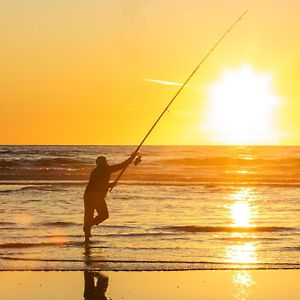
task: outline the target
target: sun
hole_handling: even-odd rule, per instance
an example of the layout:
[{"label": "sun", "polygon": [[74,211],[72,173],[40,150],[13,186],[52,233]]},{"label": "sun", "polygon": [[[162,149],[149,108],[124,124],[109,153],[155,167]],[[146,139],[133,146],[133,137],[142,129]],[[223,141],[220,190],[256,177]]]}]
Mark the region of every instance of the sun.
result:
[{"label": "sun", "polygon": [[207,110],[204,121],[204,126],[201,126],[209,135],[211,141],[223,144],[239,145],[240,144],[248,145],[257,144],[277,144],[278,138],[274,125],[274,113],[280,101],[279,97],[273,92],[271,84],[271,76],[267,74],[263,74],[257,73],[250,65],[245,65],[236,70],[226,70],[217,82],[207,89]]}]

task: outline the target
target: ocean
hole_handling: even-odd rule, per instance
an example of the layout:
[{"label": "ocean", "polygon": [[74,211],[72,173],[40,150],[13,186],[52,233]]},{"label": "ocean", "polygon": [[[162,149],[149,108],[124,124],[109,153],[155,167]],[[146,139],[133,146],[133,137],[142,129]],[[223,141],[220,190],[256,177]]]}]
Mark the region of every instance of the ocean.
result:
[{"label": "ocean", "polygon": [[142,161],[138,166],[130,165],[120,182],[106,198],[111,218],[92,230],[92,242],[87,246],[83,241],[82,223],[83,219],[83,193],[90,173],[95,166],[95,160],[98,155],[105,155],[111,165],[126,160],[134,150],[135,146],[0,146],[0,270],[143,270],[256,269],[300,269],[300,147],[260,146],[145,146],[141,149]]}]

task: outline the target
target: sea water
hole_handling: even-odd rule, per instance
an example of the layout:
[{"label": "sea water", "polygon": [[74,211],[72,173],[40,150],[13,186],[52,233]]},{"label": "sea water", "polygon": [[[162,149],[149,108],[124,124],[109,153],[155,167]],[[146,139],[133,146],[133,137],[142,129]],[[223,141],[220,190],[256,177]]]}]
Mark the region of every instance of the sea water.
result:
[{"label": "sea water", "polygon": [[185,270],[198,269],[300,269],[300,147],[205,146],[146,146],[142,148],[142,162],[138,166],[130,165],[119,183],[106,198],[111,217],[102,224],[92,228],[92,242],[85,245],[82,229],[83,213],[83,192],[98,155],[106,155],[110,164],[121,163],[134,151],[135,146],[0,146],[0,270]]}]

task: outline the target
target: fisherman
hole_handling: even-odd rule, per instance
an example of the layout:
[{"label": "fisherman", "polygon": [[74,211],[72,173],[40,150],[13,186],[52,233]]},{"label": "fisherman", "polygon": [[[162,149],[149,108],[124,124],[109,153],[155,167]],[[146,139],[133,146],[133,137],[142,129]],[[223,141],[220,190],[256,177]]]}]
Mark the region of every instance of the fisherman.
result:
[{"label": "fisherman", "polygon": [[[106,157],[100,155],[96,160],[96,167],[91,173],[89,181],[84,193],[84,223],[83,230],[85,234],[85,241],[88,242],[91,236],[91,229],[93,225],[97,225],[109,218],[109,214],[105,198],[109,189],[113,187],[116,184],[114,182],[110,183],[110,179],[111,173],[118,171],[123,169],[133,162],[136,155],[135,153],[129,158],[120,164],[112,165],[108,165]],[[95,218],[94,216],[94,210],[96,210],[98,214]]]}]

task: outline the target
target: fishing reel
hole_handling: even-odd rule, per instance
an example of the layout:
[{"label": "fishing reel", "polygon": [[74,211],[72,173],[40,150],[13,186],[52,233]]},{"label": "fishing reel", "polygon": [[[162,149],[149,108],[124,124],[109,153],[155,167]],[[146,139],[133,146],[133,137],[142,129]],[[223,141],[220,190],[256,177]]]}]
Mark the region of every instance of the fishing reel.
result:
[{"label": "fishing reel", "polygon": [[139,163],[140,165],[141,160],[142,162],[141,156],[139,153],[135,158],[133,162],[133,163],[136,167]]}]

